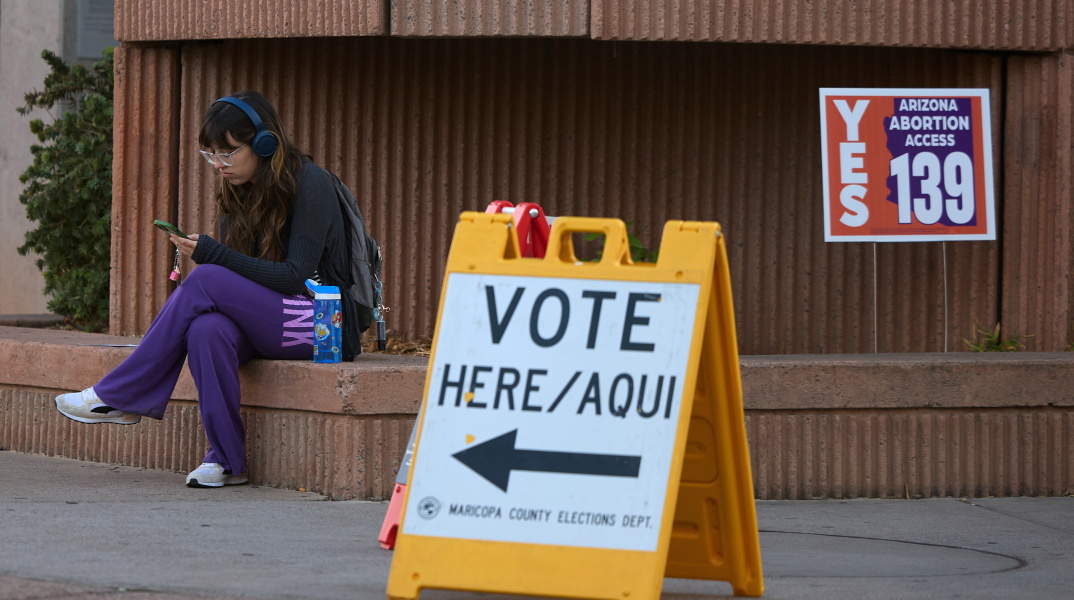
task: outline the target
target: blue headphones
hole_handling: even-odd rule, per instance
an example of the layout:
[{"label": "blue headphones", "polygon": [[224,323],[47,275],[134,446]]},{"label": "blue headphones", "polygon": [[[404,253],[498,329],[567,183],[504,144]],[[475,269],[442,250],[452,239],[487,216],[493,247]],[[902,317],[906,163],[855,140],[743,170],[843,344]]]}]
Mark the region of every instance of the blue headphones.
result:
[{"label": "blue headphones", "polygon": [[275,134],[265,130],[261,119],[254,109],[246,102],[238,98],[231,96],[226,96],[218,99],[214,102],[224,102],[229,103],[239,108],[249,117],[253,124],[256,132],[254,137],[250,145],[254,152],[261,157],[268,157],[273,155],[278,147],[278,140]]}]

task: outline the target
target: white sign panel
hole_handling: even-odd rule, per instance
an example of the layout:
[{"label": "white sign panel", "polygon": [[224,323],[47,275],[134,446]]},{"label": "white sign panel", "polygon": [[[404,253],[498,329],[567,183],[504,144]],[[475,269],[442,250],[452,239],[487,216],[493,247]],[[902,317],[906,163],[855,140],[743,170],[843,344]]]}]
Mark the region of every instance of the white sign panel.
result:
[{"label": "white sign panel", "polygon": [[656,551],[673,455],[700,288],[697,284],[589,280],[451,273],[448,277],[427,396],[423,409],[421,434],[410,482],[403,532],[409,535],[645,551]]}]

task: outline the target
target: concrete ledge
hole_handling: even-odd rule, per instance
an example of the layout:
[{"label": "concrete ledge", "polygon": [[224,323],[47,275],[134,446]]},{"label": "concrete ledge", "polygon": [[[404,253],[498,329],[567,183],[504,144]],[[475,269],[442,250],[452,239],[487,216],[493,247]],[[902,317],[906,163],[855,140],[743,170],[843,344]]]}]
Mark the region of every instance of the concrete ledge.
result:
[{"label": "concrete ledge", "polygon": [[947,408],[952,409],[1038,407],[1074,407],[1074,353],[1063,353],[940,353],[918,354],[749,356],[740,359],[746,410]]},{"label": "concrete ledge", "polygon": [[[255,360],[239,369],[243,391],[242,413],[246,428],[252,483],[313,491],[338,499],[388,499],[421,401],[427,359],[379,354],[365,354],[353,363],[330,365],[299,361]],[[187,369],[182,372],[164,420],[143,419],[137,426],[82,426],[58,415],[52,402],[56,394],[89,387],[128,356],[139,339],[69,331],[0,327],[0,447],[17,451],[183,472],[196,467],[207,447],[196,404],[197,391]]]},{"label": "concrete ledge", "polygon": [[62,324],[65,320],[57,315],[48,313],[42,314],[6,314],[0,315],[0,326],[47,328]]},{"label": "concrete ledge", "polygon": [[[851,497],[1064,495],[1074,488],[1074,353],[747,356],[740,359],[755,495],[768,499]],[[367,353],[351,364],[327,365],[301,361],[254,361],[242,368],[243,402],[253,482],[318,492],[337,498],[388,498],[422,397],[427,359]],[[131,348],[109,346],[137,343],[137,339],[63,331],[0,327],[0,445],[12,450],[180,471],[195,467],[204,447],[196,406],[196,390],[187,372],[181,377],[167,415],[161,423],[145,419],[138,426],[80,426],[58,416],[51,402],[56,392],[88,387],[130,353]]]},{"label": "concrete ledge", "polygon": [[[298,361],[254,360],[240,369],[244,406],[355,415],[400,414],[415,415],[420,407],[427,359],[383,354],[368,353],[351,363],[332,365]],[[60,390],[80,390],[93,384],[128,356],[140,338],[55,330],[41,330],[13,327],[0,327],[0,385],[28,386]],[[197,392],[188,370],[184,367],[172,399],[197,401]]]}]

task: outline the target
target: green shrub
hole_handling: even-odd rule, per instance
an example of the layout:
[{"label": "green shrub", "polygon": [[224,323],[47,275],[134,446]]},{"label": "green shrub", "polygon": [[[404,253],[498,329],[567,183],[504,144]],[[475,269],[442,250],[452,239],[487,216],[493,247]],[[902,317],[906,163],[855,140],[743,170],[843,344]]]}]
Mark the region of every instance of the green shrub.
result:
[{"label": "green shrub", "polygon": [[[639,238],[628,230],[633,222],[626,223],[629,249],[632,261],[636,263],[647,262],[656,262],[658,257],[658,251],[650,251]],[[604,234],[596,233],[586,233],[583,238],[585,242],[598,242],[603,243]],[[595,261],[599,260],[602,255],[602,249],[595,252],[597,258],[591,259]]]},{"label": "green shrub", "polygon": [[48,110],[52,123],[33,118],[29,127],[41,143],[32,145],[33,163],[19,178],[25,187],[18,199],[25,205],[28,219],[37,223],[37,228],[25,234],[25,244],[17,249],[22,256],[34,251],[41,257],[35,262],[44,275],[46,294],[53,294],[47,308],[71,323],[90,331],[99,331],[108,324],[113,137],[113,49],[105,49],[101,60],[88,69],[80,65],[69,66],[53,52],[46,50],[41,55],[52,69],[44,82],[44,91],[25,94],[25,105],[16,110],[26,116],[35,108]]}]

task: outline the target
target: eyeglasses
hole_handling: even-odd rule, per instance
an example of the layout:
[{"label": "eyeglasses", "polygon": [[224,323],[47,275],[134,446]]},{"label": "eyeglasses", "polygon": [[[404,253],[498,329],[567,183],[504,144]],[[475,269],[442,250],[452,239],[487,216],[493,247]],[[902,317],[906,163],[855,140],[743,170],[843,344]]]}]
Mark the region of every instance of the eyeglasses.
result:
[{"label": "eyeglasses", "polygon": [[215,166],[218,163],[223,166],[233,166],[234,164],[233,155],[248,144],[243,144],[228,153],[213,153],[203,150],[199,150],[200,155],[205,158],[208,163]]}]

